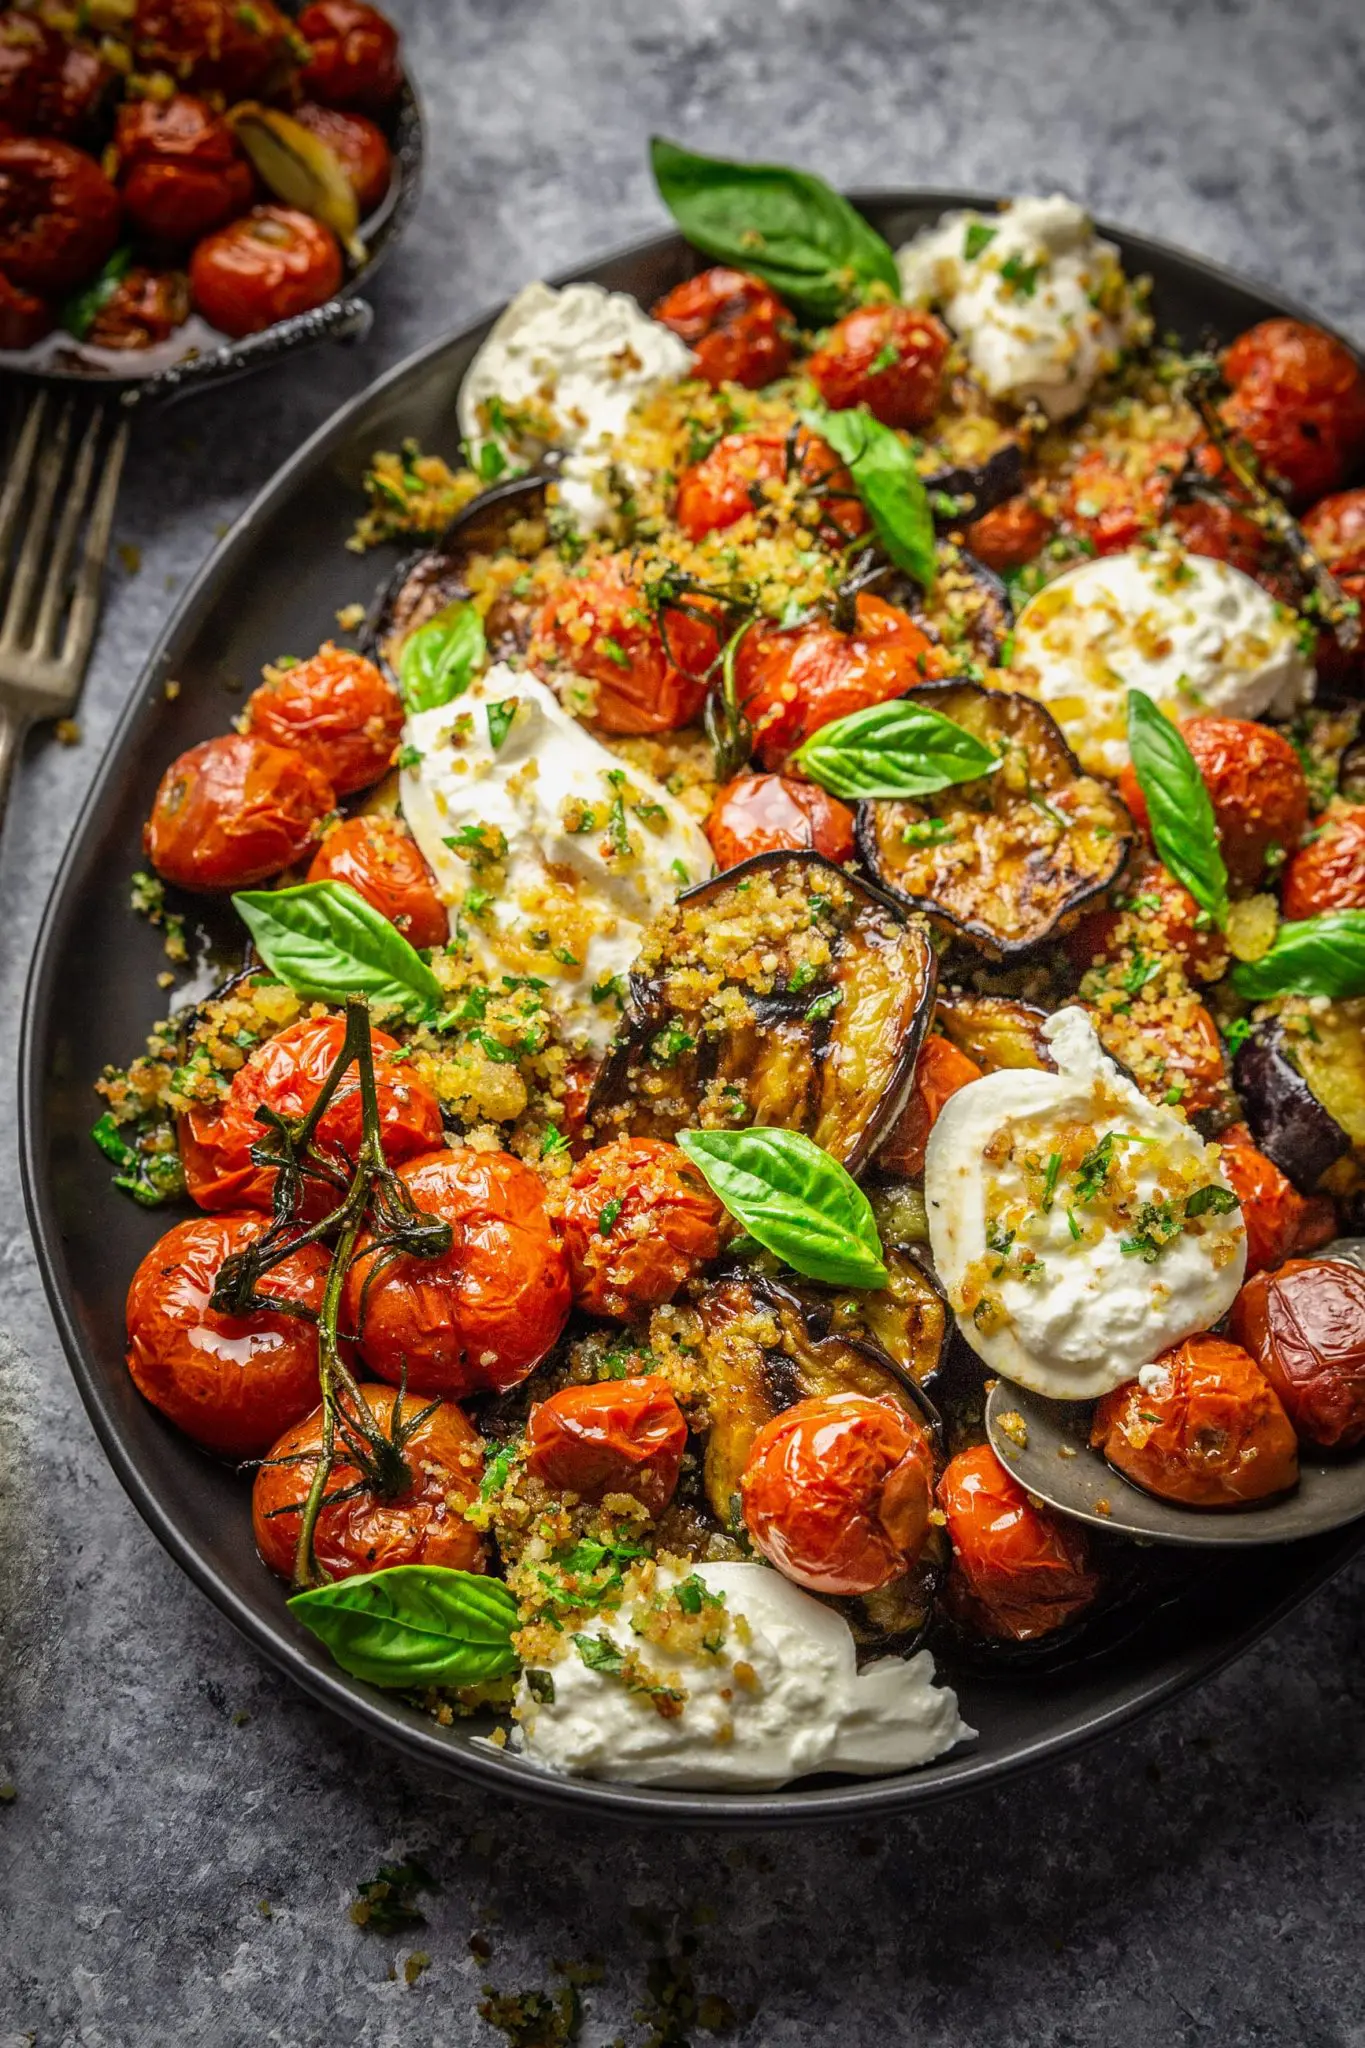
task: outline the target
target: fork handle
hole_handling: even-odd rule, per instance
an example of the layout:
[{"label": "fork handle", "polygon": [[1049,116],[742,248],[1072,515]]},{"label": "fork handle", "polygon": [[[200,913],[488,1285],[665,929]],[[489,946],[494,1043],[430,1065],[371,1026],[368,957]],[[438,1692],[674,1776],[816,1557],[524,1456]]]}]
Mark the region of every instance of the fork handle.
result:
[{"label": "fork handle", "polygon": [[30,721],[28,717],[9,705],[0,705],[0,824],[4,819],[7,809],[8,797],[14,766]]}]

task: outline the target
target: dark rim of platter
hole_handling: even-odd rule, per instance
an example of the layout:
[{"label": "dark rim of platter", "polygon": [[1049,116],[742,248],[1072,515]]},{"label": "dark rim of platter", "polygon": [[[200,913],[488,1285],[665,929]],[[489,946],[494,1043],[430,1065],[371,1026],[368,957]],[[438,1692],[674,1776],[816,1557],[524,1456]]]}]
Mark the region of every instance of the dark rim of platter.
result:
[{"label": "dark rim of platter", "polygon": [[[1213,1654],[1206,1648],[1182,1651],[1175,1666],[1129,1682],[1121,1700],[1076,1714],[1059,1726],[1023,1742],[1004,1759],[965,1754],[932,1777],[917,1773],[763,1792],[676,1791],[551,1776],[499,1751],[455,1743],[422,1712],[349,1679],[336,1667],[312,1661],[282,1611],[274,1624],[256,1614],[209,1557],[179,1531],[154,1482],[139,1466],[61,1283],[61,1226],[41,1145],[48,1048],[59,953],[55,926],[83,838],[119,777],[128,738],[165,673],[169,652],[208,610],[219,587],[250,543],[253,526],[330,448],[343,442],[357,414],[451,345],[480,334],[499,309],[416,350],[347,403],[305,442],[244,511],[204,565],[159,637],[108,745],[55,878],[29,975],[22,1021],[19,1065],[20,1159],[25,1201],[49,1303],[83,1402],[111,1464],[138,1511],[186,1573],[253,1644],[322,1704],[408,1753],[487,1789],[611,1820],[679,1826],[774,1827],[882,1817],[991,1785],[1090,1745],[1226,1667],[1332,1577],[1365,1541],[1365,1523],[1346,1531],[1286,1593]],[[1101,232],[1121,237],[1136,265],[1172,263],[1203,282],[1255,301],[1261,313],[1322,321],[1286,296],[1171,245],[1099,224]],[[853,203],[870,212],[909,207],[925,212],[997,205],[997,195],[929,190],[852,192]],[[680,236],[650,236],[550,280],[561,285],[625,259],[682,252]]]}]

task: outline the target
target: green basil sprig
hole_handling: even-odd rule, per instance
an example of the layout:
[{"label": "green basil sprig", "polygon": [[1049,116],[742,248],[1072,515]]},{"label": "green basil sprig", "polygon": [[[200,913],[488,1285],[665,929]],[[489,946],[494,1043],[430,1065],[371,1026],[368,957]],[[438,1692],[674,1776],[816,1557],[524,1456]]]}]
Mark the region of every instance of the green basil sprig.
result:
[{"label": "green basil sprig", "polygon": [[1228,918],[1228,877],[1219,842],[1216,819],[1206,785],[1180,730],[1144,692],[1130,689],[1127,702],[1127,736],[1132,763],[1147,806],[1153,843],[1159,858],[1221,930]]},{"label": "green basil sprig", "polygon": [[340,1003],[353,994],[429,1016],[441,1005],[442,991],[432,971],[398,930],[346,883],[323,881],[281,889],[236,893],[232,899],[268,969],[292,989],[315,1000]]},{"label": "green basil sprig", "polygon": [[877,537],[889,558],[928,592],[932,590],[936,572],[934,520],[927,492],[907,442],[893,429],[876,420],[864,407],[835,411],[816,401],[801,408],[803,422],[830,444],[851,473],[855,487],[872,520]]},{"label": "green basil sprig", "polygon": [[292,1613],[322,1641],[342,1670],[373,1685],[392,1688],[460,1687],[486,1683],[515,1671],[520,1663],[511,1641],[518,1617],[517,1602],[499,1580],[445,1567],[409,1565],[358,1575],[297,1594],[287,1602]]},{"label": "green basil sprig", "polygon": [[1365,995],[1365,910],[1347,909],[1282,924],[1272,947],[1257,961],[1236,965],[1230,978],[1238,993],[1251,1001],[1263,1001],[1282,994],[1325,997],[1331,1000],[1346,1000]]},{"label": "green basil sprig", "polygon": [[962,725],[915,701],[913,695],[862,709],[819,728],[798,751],[795,760],[810,779],[841,798],[913,798],[996,772],[1001,758]]},{"label": "green basil sprig", "polygon": [[893,299],[901,295],[893,250],[848,202],[817,176],[783,166],[740,163],[699,155],[657,136],[651,140],[651,163],[660,195],[688,240],[710,257],[759,276],[793,304],[821,320],[832,319],[866,297],[870,286],[882,286]]},{"label": "green basil sprig", "polygon": [[482,619],[475,604],[458,600],[444,608],[404,641],[399,660],[399,681],[405,705],[410,714],[439,707],[463,693],[486,661],[487,647]]},{"label": "green basil sprig", "polygon": [[779,1128],[756,1127],[740,1130],[699,1130],[682,1132],[676,1140],[730,1214],[763,1246],[800,1274],[836,1286],[875,1290],[888,1282],[877,1225],[866,1197],[841,1164],[803,1134]]}]

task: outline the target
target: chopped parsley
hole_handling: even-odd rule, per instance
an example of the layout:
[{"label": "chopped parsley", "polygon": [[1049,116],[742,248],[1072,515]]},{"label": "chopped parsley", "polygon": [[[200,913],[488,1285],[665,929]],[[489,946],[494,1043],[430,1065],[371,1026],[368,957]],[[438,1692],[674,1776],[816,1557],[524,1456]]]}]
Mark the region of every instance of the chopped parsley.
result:
[{"label": "chopped parsley", "polygon": [[622,1211],[623,1201],[618,1197],[612,1197],[603,1206],[598,1215],[597,1224],[598,1234],[604,1238],[609,1236]]},{"label": "chopped parsley", "polygon": [[998,229],[981,222],[968,223],[964,237],[963,254],[966,261],[974,261],[981,256],[997,235]]}]

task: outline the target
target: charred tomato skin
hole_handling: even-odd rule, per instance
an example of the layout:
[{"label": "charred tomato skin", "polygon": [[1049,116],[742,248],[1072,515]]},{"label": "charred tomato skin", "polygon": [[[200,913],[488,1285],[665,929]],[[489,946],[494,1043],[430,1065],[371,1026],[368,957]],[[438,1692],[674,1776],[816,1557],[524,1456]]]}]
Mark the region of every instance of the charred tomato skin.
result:
[{"label": "charred tomato skin", "polygon": [[1300,1440],[1327,1450],[1348,1450],[1365,1441],[1365,1274],[1343,1260],[1294,1258],[1275,1271],[1256,1274],[1245,1284],[1234,1303],[1230,1317],[1233,1336],[1255,1360],[1280,1399]]},{"label": "charred tomato skin", "polygon": [[545,1484],[595,1502],[610,1494],[626,1494],[639,1501],[656,1520],[663,1513],[675,1493],[687,1438],[686,1422],[667,1381],[657,1374],[564,1388],[531,1408],[527,1431],[527,1470]]},{"label": "charred tomato skin", "polygon": [[651,317],[671,330],[693,350],[694,374],[714,386],[730,381],[755,390],[785,375],[791,363],[793,322],[781,299],[756,276],[724,266],[716,266],[677,286],[652,307]]},{"label": "charred tomato skin", "polygon": [[1050,517],[1025,494],[1019,494],[986,512],[967,526],[963,533],[963,544],[972,556],[987,568],[997,573],[1021,568],[1036,558],[1052,536],[1053,523]]},{"label": "charred tomato skin", "polygon": [[261,205],[198,242],[190,262],[191,293],[197,309],[211,325],[235,339],[260,332],[282,320],[314,310],[332,298],[341,286],[344,271],[340,249],[332,230],[299,210],[277,205]]},{"label": "charred tomato skin", "polygon": [[852,477],[828,443],[802,426],[787,435],[759,432],[726,434],[706,455],[681,473],[678,483],[673,516],[689,540],[698,541],[764,509],[767,487],[792,482],[798,487],[801,500],[811,502],[810,528],[826,543],[837,548],[867,532],[870,520],[854,489]]},{"label": "charred tomato skin", "polygon": [[306,94],[330,107],[381,110],[389,105],[401,90],[402,76],[398,32],[381,12],[360,0],[313,0],[298,17],[298,31],[311,46],[311,52],[299,79]]},{"label": "charred tomato skin", "polygon": [[179,92],[168,101],[142,100],[125,102],[118,111],[114,145],[120,167],[120,188],[128,220],[143,234],[168,243],[190,243],[244,212],[250,206],[255,187],[254,176],[226,122],[202,98]]},{"label": "charred tomato skin", "polygon": [[929,1535],[935,1476],[932,1446],[923,1428],[899,1407],[855,1393],[803,1399],[765,1423],[753,1440],[741,1485],[743,1520],[756,1546],[785,1576],[809,1590],[835,1596],[871,1593],[904,1574],[918,1557]]},{"label": "charred tomato skin", "polygon": [[247,887],[281,872],[312,851],[322,820],[335,808],[335,793],[324,775],[302,754],[251,735],[228,734],[203,742],[178,757],[164,773],[143,837],[146,854],[162,877],[193,892],[208,893]]},{"label": "charred tomato skin", "polygon": [[826,620],[789,628],[756,627],[741,640],[735,664],[737,696],[754,730],[754,752],[765,768],[778,770],[810,735],[834,720],[901,695],[941,669],[941,652],[907,613],[870,592],[857,595],[855,630],[846,634]]},{"label": "charred tomato skin", "polygon": [[403,1255],[383,1263],[364,1236],[347,1277],[342,1309],[346,1330],[356,1332],[361,1357],[378,1376],[421,1393],[460,1396],[483,1390],[505,1391],[526,1377],[558,1341],[571,1307],[568,1261],[546,1211],[543,1182],[531,1169],[506,1153],[466,1150],[428,1153],[398,1168],[416,1208],[444,1218],[454,1231],[451,1251],[433,1260]]},{"label": "charred tomato skin", "polygon": [[83,283],[104,264],[117,243],[122,210],[119,195],[94,159],[66,142],[32,135],[0,139],[0,270],[16,286],[44,297],[59,297]]},{"label": "charred tomato skin", "polygon": [[1280,1266],[1292,1254],[1317,1248],[1331,1239],[1336,1229],[1335,1209],[1330,1199],[1323,1196],[1305,1197],[1272,1160],[1255,1146],[1246,1125],[1235,1125],[1220,1133],[1220,1169],[1240,1202],[1247,1233],[1247,1275]]},{"label": "charred tomato skin", "polygon": [[1161,1354],[1154,1364],[1164,1371],[1165,1383],[1156,1387],[1129,1380],[1101,1399],[1094,1412],[1090,1441],[1122,1475],[1152,1495],[1190,1506],[1221,1510],[1272,1497],[1293,1487],[1298,1477],[1297,1441],[1285,1408],[1270,1381],[1245,1349],[1218,1336],[1198,1335]]},{"label": "charred tomato skin", "polygon": [[983,1068],[944,1037],[936,1033],[926,1036],[919,1050],[911,1092],[905,1108],[877,1152],[876,1165],[885,1173],[915,1178],[924,1172],[926,1140],[946,1102],[961,1089],[982,1076]]},{"label": "charred tomato skin", "polygon": [[[128,1367],[137,1389],[195,1443],[223,1457],[248,1458],[263,1455],[283,1431],[302,1419],[318,1402],[317,1335],[314,1323],[288,1313],[261,1312],[245,1317],[225,1315],[210,1307],[210,1296],[221,1262],[264,1235],[270,1223],[261,1214],[190,1218],[175,1225],[148,1252],[135,1273],[127,1298]],[[317,1313],[321,1305],[329,1259],[321,1246],[307,1244],[289,1255],[265,1276],[260,1291],[286,1297]]]},{"label": "charred tomato skin", "polygon": [[875,418],[893,428],[909,429],[925,425],[937,410],[942,393],[944,364],[951,341],[947,331],[934,314],[898,304],[859,307],[838,320],[805,366],[825,402],[835,411],[865,405]]},{"label": "charred tomato skin", "polygon": [[361,654],[327,643],[312,657],[276,671],[248,698],[244,729],[280,746],[296,748],[326,776],[338,796],[350,795],[379,781],[390,767],[403,730],[404,711],[400,697],[374,663]]},{"label": "charred tomato skin", "polygon": [[719,1252],[725,1211],[680,1148],[661,1139],[622,1137],[587,1153],[574,1170],[564,1199],[563,1232],[576,1305],[594,1315],[626,1320],[647,1307],[667,1302]]},{"label": "charred tomato skin", "polygon": [[357,111],[330,107],[307,99],[291,109],[293,118],[334,151],[353,190],[361,217],[368,215],[379,205],[388,191],[392,174],[392,154],[383,132],[369,117]]},{"label": "charred tomato skin", "polygon": [[160,271],[139,265],[129,270],[98,309],[88,331],[88,340],[96,346],[129,351],[154,347],[169,338],[189,317],[190,306],[187,280],[181,271]]},{"label": "charred tomato skin", "polygon": [[1221,407],[1224,423],[1251,446],[1263,471],[1284,488],[1293,503],[1303,506],[1344,486],[1365,457],[1365,374],[1346,345],[1320,329],[1288,317],[1264,320],[1237,338],[1223,355],[1223,373],[1232,391]]},{"label": "charred tomato skin", "polygon": [[1018,1643],[1032,1642],[1060,1630],[1095,1602],[1102,1581],[1091,1563],[1084,1529],[1034,1502],[986,1443],[954,1455],[940,1478],[937,1495],[953,1550],[945,1601],[952,1616],[968,1633],[988,1640]]},{"label": "charred tomato skin", "polygon": [[141,69],[163,71],[193,89],[220,91],[228,102],[250,96],[262,87],[287,46],[289,24],[272,0],[251,0],[248,6],[237,0],[138,0],[132,27],[133,46]]},{"label": "charred tomato skin", "polygon": [[718,629],[692,599],[650,608],[636,571],[627,557],[615,554],[598,563],[587,575],[570,581],[546,600],[535,622],[530,660],[553,686],[557,673],[566,672],[586,682],[595,694],[588,716],[602,731],[615,735],[645,735],[679,729],[697,720],[708,690],[708,675],[721,650]]},{"label": "charred tomato skin", "polygon": [[1365,908],[1365,804],[1334,801],[1320,822],[1318,836],[1294,853],[1283,875],[1282,908],[1285,919],[1298,920],[1337,910]]},{"label": "charred tomato skin", "polygon": [[[411,1482],[396,1499],[382,1500],[368,1484],[354,1497],[322,1507],[316,1524],[314,1547],[317,1562],[334,1580],[413,1563],[476,1572],[486,1569],[485,1541],[460,1511],[460,1503],[476,1494],[484,1463],[478,1436],[456,1403],[442,1400],[416,1427],[403,1449]],[[287,1580],[293,1571],[303,1508],[322,1448],[323,1420],[320,1407],[282,1435],[257,1473],[252,1496],[253,1529],[259,1554],[270,1569]],[[394,1407],[401,1400],[400,1420],[405,1426],[431,1404],[386,1386],[366,1384],[359,1389],[380,1428],[390,1431]],[[328,1492],[341,1493],[360,1483],[363,1475],[340,1453],[333,1468]]]},{"label": "charred tomato skin", "polygon": [[345,883],[400,930],[415,948],[422,950],[446,944],[450,930],[449,916],[424,857],[414,838],[398,820],[375,814],[362,814],[339,822],[326,833],[306,876],[309,882],[329,880]]},{"label": "charred tomato skin", "polygon": [[718,869],[727,869],[760,852],[811,848],[839,865],[854,858],[854,814],[847,806],[815,784],[782,775],[743,773],[718,789],[705,829]]},{"label": "charred tomato skin", "polygon": [[[1257,721],[1217,716],[1199,716],[1183,722],[1180,728],[1210,795],[1226,867],[1233,879],[1250,885],[1260,882],[1273,849],[1287,855],[1298,843],[1309,817],[1309,793],[1303,767],[1289,740],[1281,733]],[[1150,829],[1147,806],[1130,764],[1119,773],[1119,790],[1135,822],[1147,833]]]}]

